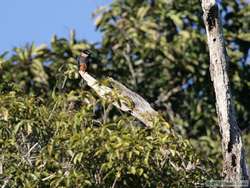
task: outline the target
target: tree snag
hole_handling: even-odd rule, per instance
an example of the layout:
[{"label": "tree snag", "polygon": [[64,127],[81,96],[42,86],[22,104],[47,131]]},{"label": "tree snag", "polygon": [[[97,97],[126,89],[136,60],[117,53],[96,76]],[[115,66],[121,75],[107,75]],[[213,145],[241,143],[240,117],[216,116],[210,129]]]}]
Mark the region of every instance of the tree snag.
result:
[{"label": "tree snag", "polygon": [[227,57],[222,30],[222,28],[218,6],[214,0],[202,0],[203,17],[206,28],[210,59],[210,73],[214,88],[215,92],[216,100],[216,107],[218,118],[218,122],[222,138],[223,164],[223,176],[226,181],[235,182],[239,182],[242,180],[248,180],[248,170],[241,138],[241,133],[239,128],[237,122],[230,89],[229,80],[227,72]]}]

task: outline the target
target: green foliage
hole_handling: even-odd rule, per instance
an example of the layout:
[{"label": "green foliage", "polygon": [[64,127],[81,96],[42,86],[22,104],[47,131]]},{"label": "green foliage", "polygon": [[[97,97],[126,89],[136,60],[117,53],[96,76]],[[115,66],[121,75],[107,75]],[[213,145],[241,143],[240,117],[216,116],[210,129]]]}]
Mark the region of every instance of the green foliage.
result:
[{"label": "green foliage", "polygon": [[[193,187],[195,183],[212,178],[220,179],[221,163],[219,132],[216,119],[213,90],[209,74],[209,60],[199,1],[114,0],[108,8],[99,9],[96,13],[96,26],[104,34],[100,44],[90,44],[86,41],[78,41],[75,37],[75,33],[71,32],[69,39],[53,37],[49,46],[28,44],[24,47],[15,48],[9,53],[0,54],[0,168],[4,169],[0,177],[0,184],[6,184],[10,187],[150,187]],[[249,64],[248,53],[250,45],[249,38],[249,4],[243,1],[223,1],[221,5],[226,43],[230,61],[230,72],[239,124],[242,129],[247,126],[250,118],[249,87]],[[89,49],[92,53],[92,61],[87,70],[104,84],[108,76],[118,80],[142,96],[174,126],[168,129],[158,121],[152,129],[145,129],[138,121],[114,108],[109,101],[100,100],[78,76],[76,58],[82,49]],[[249,131],[245,130],[245,142],[249,143],[248,135]],[[249,156],[250,150],[246,146],[246,152]],[[120,96],[115,92],[113,97]]]},{"label": "green foliage", "polygon": [[[205,155],[204,158],[213,158],[214,155],[219,156],[219,130],[217,126],[214,95],[209,73],[209,59],[206,41],[206,37],[202,17],[202,10],[199,1],[153,1],[117,0],[112,3],[109,9],[103,10],[97,12],[98,18],[96,23],[98,28],[104,33],[104,37],[102,41],[102,47],[106,52],[109,65],[113,67],[116,71],[113,75],[116,79],[123,80],[132,88],[143,96],[153,104],[155,108],[161,110],[163,116],[171,122],[177,131],[191,139],[194,145],[204,147],[198,147],[200,152],[204,154],[211,150],[210,143],[216,146],[210,157]],[[250,45],[248,37],[249,29],[249,3],[244,1],[239,1],[221,2],[221,13],[223,21],[223,27],[225,35],[226,45],[229,57],[229,70],[235,102],[240,129],[246,129],[250,118],[249,87],[249,51]],[[201,139],[205,137],[211,139],[207,142]],[[131,79],[123,79],[128,73]],[[214,161],[217,167],[218,161]]]},{"label": "green foliage", "polygon": [[[150,187],[155,187],[160,185],[169,186],[192,185],[197,181],[205,177],[205,171],[201,169],[198,159],[188,141],[183,140],[181,137],[161,131],[160,125],[156,126],[152,129],[144,129],[139,126],[130,118],[123,116],[115,118],[106,124],[101,121],[95,122],[93,118],[93,112],[98,102],[89,92],[76,91],[65,95],[56,95],[49,101],[32,96],[23,96],[14,92],[0,96],[0,101],[1,111],[0,115],[1,127],[0,133],[1,139],[2,160],[4,172],[4,176],[0,183],[3,183],[4,179],[10,177],[9,185],[21,187],[43,187],[60,186],[71,187],[80,186],[109,187],[115,184],[119,187],[130,187],[134,185]],[[72,102],[83,99],[78,109],[72,109]]]},{"label": "green foliage", "polygon": [[[131,78],[126,82],[149,100],[153,102],[159,108],[176,124],[180,124],[180,118],[183,122],[179,126],[188,126],[192,125],[199,129],[198,132],[204,132],[205,128],[202,122],[205,122],[211,125],[215,124],[214,96],[209,74],[209,63],[205,31],[203,26],[202,13],[199,1],[139,1],[129,0],[121,1],[117,0],[112,3],[110,9],[97,12],[98,15],[97,26],[104,34],[104,38],[102,41],[103,50],[106,50],[107,58],[109,63],[116,71],[112,76],[120,80],[129,73]],[[240,80],[239,86],[233,84],[233,89],[236,90],[237,108],[242,128],[248,126],[249,116],[247,112],[250,107],[250,103],[243,99],[249,98],[241,96],[250,93],[243,83],[248,81],[247,77],[249,68],[247,62],[248,50],[250,45],[248,41],[247,37],[238,39],[239,36],[247,36],[249,29],[249,15],[247,11],[250,7],[243,1],[240,2],[234,1],[222,3],[223,18],[225,22],[224,26],[227,45],[230,61],[232,83],[238,83]],[[184,134],[196,135],[193,129]],[[245,78],[242,84],[241,76]],[[214,126],[213,131],[219,131]],[[168,116],[172,113],[174,117]],[[207,129],[212,129],[209,125]]]}]

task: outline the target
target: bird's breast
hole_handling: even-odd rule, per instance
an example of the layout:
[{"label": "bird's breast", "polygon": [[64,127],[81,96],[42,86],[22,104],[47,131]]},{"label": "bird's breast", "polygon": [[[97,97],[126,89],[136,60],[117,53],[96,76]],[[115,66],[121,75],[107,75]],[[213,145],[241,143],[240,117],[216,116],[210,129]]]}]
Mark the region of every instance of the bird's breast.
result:
[{"label": "bird's breast", "polygon": [[87,68],[87,65],[84,63],[80,63],[80,69],[79,67],[80,71],[81,71],[85,72]]}]

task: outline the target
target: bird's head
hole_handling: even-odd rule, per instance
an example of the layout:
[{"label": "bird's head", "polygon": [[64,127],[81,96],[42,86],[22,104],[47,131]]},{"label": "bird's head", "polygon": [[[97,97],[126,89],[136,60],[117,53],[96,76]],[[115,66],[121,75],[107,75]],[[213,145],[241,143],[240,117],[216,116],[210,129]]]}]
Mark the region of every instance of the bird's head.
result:
[{"label": "bird's head", "polygon": [[85,57],[85,58],[89,56],[90,55],[90,51],[88,50],[83,50],[82,52],[81,50],[80,56]]}]

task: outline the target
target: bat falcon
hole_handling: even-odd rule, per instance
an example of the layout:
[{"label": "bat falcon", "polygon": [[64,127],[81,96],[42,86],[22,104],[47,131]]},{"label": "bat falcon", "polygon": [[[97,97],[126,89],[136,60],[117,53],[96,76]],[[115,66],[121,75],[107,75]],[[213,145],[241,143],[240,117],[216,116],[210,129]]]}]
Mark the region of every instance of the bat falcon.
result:
[{"label": "bat falcon", "polygon": [[90,51],[86,50],[82,50],[84,51],[81,51],[80,56],[79,55],[77,62],[78,60],[78,66],[80,71],[85,72],[86,72],[88,64],[89,64],[89,60],[88,58],[90,54]]}]

